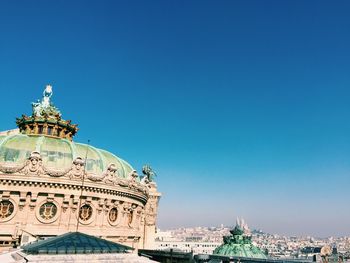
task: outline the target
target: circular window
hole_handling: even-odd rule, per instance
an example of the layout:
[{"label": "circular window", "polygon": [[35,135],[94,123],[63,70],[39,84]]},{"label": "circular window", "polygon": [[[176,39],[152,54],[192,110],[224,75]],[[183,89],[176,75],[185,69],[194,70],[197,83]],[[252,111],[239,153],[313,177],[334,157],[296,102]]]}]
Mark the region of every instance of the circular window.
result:
[{"label": "circular window", "polygon": [[51,200],[49,201],[45,200],[39,205],[37,210],[36,211],[36,216],[39,221],[45,224],[47,224],[52,223],[58,219],[59,215],[59,204],[55,201]]},{"label": "circular window", "polygon": [[93,210],[91,206],[87,204],[86,204],[82,206],[79,211],[79,217],[81,221],[86,222],[90,220],[92,216]]},{"label": "circular window", "polygon": [[1,201],[0,202],[0,220],[9,219],[9,218],[14,212],[14,207],[13,203],[8,200],[3,200]]},{"label": "circular window", "polygon": [[42,204],[39,210],[40,217],[45,220],[50,220],[56,216],[57,212],[57,207],[54,203],[50,202],[49,202]]}]

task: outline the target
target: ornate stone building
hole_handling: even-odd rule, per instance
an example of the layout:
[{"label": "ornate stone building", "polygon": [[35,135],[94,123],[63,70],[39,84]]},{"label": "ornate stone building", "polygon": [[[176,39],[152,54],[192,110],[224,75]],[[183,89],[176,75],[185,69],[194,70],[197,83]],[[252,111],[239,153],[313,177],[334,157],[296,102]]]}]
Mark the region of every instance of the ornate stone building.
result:
[{"label": "ornate stone building", "polygon": [[31,116],[22,115],[17,121],[18,129],[0,133],[0,251],[17,245],[24,244],[37,238],[44,238],[78,230],[81,232],[124,244],[134,248],[152,248],[154,240],[157,211],[160,194],[153,179],[153,173],[149,166],[145,166],[143,170],[144,175],[141,179],[136,171],[125,161],[109,152],[89,145],[74,142],[73,138],[78,130],[77,126],[68,121],[62,119],[61,114],[51,101],[52,91],[51,86],[47,86],[43,94],[42,100],[32,104],[33,112]]}]

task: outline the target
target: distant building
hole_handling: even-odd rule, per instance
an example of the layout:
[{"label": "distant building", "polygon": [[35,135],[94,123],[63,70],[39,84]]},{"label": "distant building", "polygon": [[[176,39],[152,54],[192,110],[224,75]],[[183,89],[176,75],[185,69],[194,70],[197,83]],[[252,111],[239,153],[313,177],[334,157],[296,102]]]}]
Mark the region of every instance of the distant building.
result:
[{"label": "distant building", "polygon": [[248,227],[244,222],[237,219],[237,223],[234,229],[230,230],[231,235],[223,237],[224,244],[223,244],[214,250],[213,254],[216,255],[233,257],[256,258],[261,259],[265,259],[267,258],[266,254],[257,247],[252,244],[251,238],[250,231]]},{"label": "distant building", "polygon": [[197,242],[181,241],[157,241],[155,242],[156,246],[156,249],[159,250],[169,251],[171,249],[174,251],[176,251],[188,253],[192,252],[194,254],[212,254],[216,248],[220,245],[220,243],[210,242],[205,242],[201,241]]}]

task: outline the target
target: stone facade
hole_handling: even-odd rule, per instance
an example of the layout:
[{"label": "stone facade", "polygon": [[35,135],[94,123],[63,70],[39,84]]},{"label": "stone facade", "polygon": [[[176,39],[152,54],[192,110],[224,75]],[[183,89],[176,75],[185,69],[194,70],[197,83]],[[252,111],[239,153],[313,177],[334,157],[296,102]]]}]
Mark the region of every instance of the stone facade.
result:
[{"label": "stone facade", "polygon": [[[100,174],[91,172],[84,166],[88,159],[83,156],[73,156],[77,153],[69,153],[72,159],[70,166],[62,168],[45,165],[50,156],[43,156],[40,151],[33,149],[29,155],[28,148],[23,152],[27,155],[26,159],[13,161],[12,154],[17,148],[10,151],[4,146],[5,142],[18,136],[15,131],[0,133],[0,161],[0,251],[15,246],[21,245],[39,238],[54,236],[77,230],[84,233],[100,237],[136,248],[152,248],[154,240],[158,202],[160,197],[155,183],[150,180],[141,180],[135,170],[128,171],[120,165],[125,163],[116,158],[112,159],[119,163],[100,164],[106,170]],[[37,138],[45,147],[45,137],[50,137],[50,140],[67,141],[58,134],[55,139],[51,134],[39,133],[31,134],[30,129],[26,129],[21,121],[21,133],[25,133],[17,147],[24,147],[27,141],[33,137]],[[71,148],[77,147],[73,142],[69,142]],[[123,168],[123,177],[118,173]],[[59,155],[63,156],[67,156],[67,152]],[[38,149],[38,141],[34,145]],[[8,154],[11,158],[2,156]],[[96,162],[101,160],[90,160]],[[103,154],[108,154],[103,150]],[[97,155],[102,155],[100,151]],[[105,156],[103,160],[108,160]]]},{"label": "stone facade", "polygon": [[35,237],[41,237],[54,236],[78,229],[82,232],[125,244],[135,248],[143,248],[152,247],[154,236],[158,202],[160,195],[156,189],[156,184],[152,182],[145,185],[135,181],[133,176],[129,179],[116,179],[116,177],[105,175],[98,179],[83,175],[79,176],[74,163],[72,163],[72,169],[60,174],[49,170],[42,165],[40,153],[32,153],[27,162],[16,167],[0,163],[0,246],[8,247],[14,244],[24,243]]}]

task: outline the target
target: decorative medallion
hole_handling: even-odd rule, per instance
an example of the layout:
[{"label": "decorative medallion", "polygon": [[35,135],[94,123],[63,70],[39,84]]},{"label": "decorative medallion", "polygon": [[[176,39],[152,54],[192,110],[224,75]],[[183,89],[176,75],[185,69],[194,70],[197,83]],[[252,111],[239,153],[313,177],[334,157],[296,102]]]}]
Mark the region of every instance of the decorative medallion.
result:
[{"label": "decorative medallion", "polygon": [[87,204],[86,204],[82,206],[79,211],[79,218],[84,222],[88,221],[92,216],[93,210],[91,206]]},{"label": "decorative medallion", "polygon": [[14,206],[13,203],[7,200],[4,200],[0,201],[0,219],[5,219],[9,217],[13,214],[14,210]]},{"label": "decorative medallion", "polygon": [[109,213],[109,220],[111,223],[115,223],[117,220],[118,216],[118,212],[117,207],[116,209],[115,207],[111,209]]},{"label": "decorative medallion", "polygon": [[56,216],[57,212],[57,207],[54,203],[50,202],[49,202],[42,204],[39,210],[40,217],[45,220],[50,220]]}]

